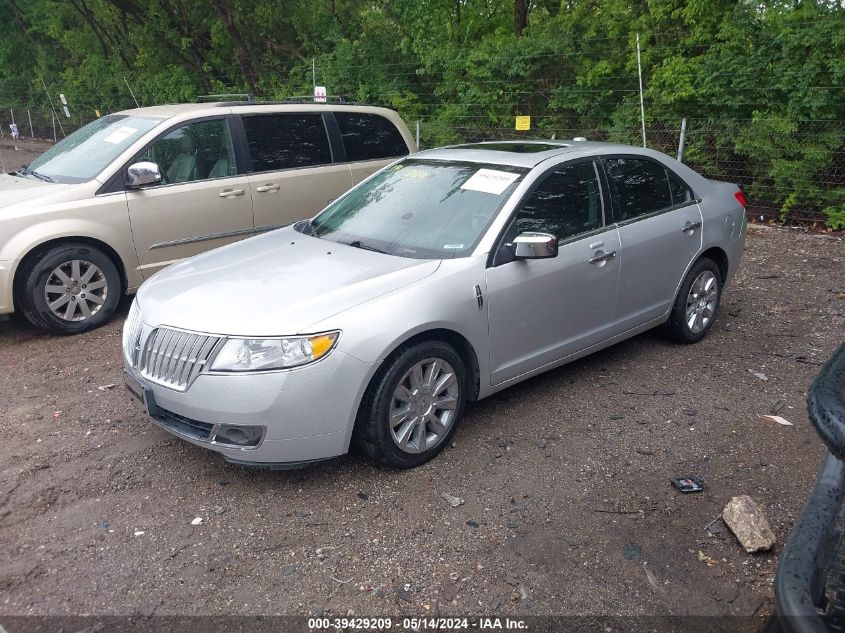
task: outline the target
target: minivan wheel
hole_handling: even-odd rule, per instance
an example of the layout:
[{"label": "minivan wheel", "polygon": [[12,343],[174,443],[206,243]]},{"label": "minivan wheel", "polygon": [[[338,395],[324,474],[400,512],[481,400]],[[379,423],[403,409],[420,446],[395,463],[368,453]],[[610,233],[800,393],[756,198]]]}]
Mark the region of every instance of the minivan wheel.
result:
[{"label": "minivan wheel", "polygon": [[716,263],[707,258],[701,258],[689,271],[683,281],[666,325],[667,334],[676,341],[688,344],[695,343],[703,339],[711,328],[716,317],[721,297],[721,280],[720,271]]},{"label": "minivan wheel", "polygon": [[19,300],[23,315],[34,325],[58,334],[76,334],[96,328],[109,321],[119,303],[122,287],[119,272],[110,258],[95,247],[77,243],[67,243],[50,248],[27,264],[22,272]]},{"label": "minivan wheel", "polygon": [[355,441],[376,461],[389,466],[402,469],[418,466],[435,457],[447,443],[462,415],[466,400],[467,372],[461,357],[452,347],[442,341],[426,341],[403,348],[391,357],[373,379],[364,397],[356,423]]}]

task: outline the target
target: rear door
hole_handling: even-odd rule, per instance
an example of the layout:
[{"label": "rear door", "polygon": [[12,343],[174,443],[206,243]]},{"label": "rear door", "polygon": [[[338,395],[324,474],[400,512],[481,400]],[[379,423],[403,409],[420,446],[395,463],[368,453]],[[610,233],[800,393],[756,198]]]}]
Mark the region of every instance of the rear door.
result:
[{"label": "rear door", "polygon": [[357,184],[386,165],[398,158],[409,154],[408,146],[396,126],[388,119],[375,113],[347,111],[335,111],[334,116],[337,123],[345,152],[345,158],[349,163],[353,184]]},{"label": "rear door", "polygon": [[254,219],[256,232],[266,231],[312,217],[331,201],[350,188],[352,183],[348,165],[334,162],[324,117],[331,115],[318,112],[297,112],[245,114],[241,118],[251,160],[249,178],[254,194]]},{"label": "rear door", "polygon": [[643,156],[613,156],[602,158],[614,201],[614,214],[621,240],[621,282],[615,318],[616,332],[623,332],[665,315],[673,303],[676,291],[689,265],[701,249],[702,221],[700,210],[691,190],[676,174],[657,161]]},{"label": "rear door", "polygon": [[132,234],[143,276],[147,278],[166,265],[254,234],[252,198],[248,179],[235,156],[230,123],[225,115],[186,123],[176,127],[154,141],[132,162],[151,161],[157,163],[162,174],[162,183],[126,192]]}]

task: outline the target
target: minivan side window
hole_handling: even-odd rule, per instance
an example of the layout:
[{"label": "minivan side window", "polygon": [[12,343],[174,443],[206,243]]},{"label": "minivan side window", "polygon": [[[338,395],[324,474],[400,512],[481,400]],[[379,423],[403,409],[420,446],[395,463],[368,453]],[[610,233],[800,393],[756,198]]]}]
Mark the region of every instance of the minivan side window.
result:
[{"label": "minivan side window", "polygon": [[404,139],[393,123],[386,118],[372,113],[344,112],[335,112],[335,117],[338,124],[345,148],[347,161],[352,162],[400,157],[410,154]]},{"label": "minivan side window", "polygon": [[620,214],[619,220],[624,221],[672,207],[673,201],[666,170],[663,166],[651,161],[632,158],[611,158],[604,161],[607,173],[613,184]]},{"label": "minivan side window", "polygon": [[243,115],[242,119],[252,160],[252,172],[263,172],[330,164],[332,160],[327,132],[320,113],[281,113],[269,114]]},{"label": "minivan side window", "polygon": [[561,167],[548,175],[521,205],[515,219],[515,227],[514,236],[525,231],[533,231],[553,234],[561,240],[600,228],[603,224],[601,194],[593,162],[582,162]]},{"label": "minivan side window", "polygon": [[227,122],[223,118],[190,123],[177,128],[153,143],[141,154],[138,160],[155,162],[159,166],[163,179],[163,184],[173,184],[226,177],[237,173],[232,143]]}]

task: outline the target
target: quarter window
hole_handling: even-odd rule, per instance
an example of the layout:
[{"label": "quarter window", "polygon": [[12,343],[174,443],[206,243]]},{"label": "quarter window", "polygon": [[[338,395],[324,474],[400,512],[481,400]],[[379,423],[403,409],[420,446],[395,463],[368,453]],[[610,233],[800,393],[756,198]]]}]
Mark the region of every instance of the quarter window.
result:
[{"label": "quarter window", "polygon": [[563,240],[585,232],[600,228],[603,224],[601,196],[593,162],[584,162],[563,167],[548,175],[527,199],[522,203],[515,220],[515,235],[528,230],[552,234]]},{"label": "quarter window", "polygon": [[232,143],[227,122],[223,118],[192,123],[177,128],[148,147],[138,159],[155,162],[161,171],[164,184],[181,183],[218,178],[234,175],[236,170]]},{"label": "quarter window", "polygon": [[370,113],[350,113],[336,112],[335,115],[344,144],[347,160],[351,162],[399,157],[407,155],[409,151],[405,141],[393,123],[384,117]]},{"label": "quarter window", "polygon": [[664,167],[650,161],[628,158],[613,158],[605,161],[608,174],[615,188],[615,194],[620,213],[620,221],[628,220],[670,207],[673,203],[666,171]]},{"label": "quarter window", "polygon": [[329,164],[332,160],[327,133],[321,114],[293,113],[285,114],[251,115],[242,118],[251,155],[253,172],[263,172]]},{"label": "quarter window", "polygon": [[677,176],[672,171],[666,170],[672,197],[672,205],[675,206],[683,204],[685,202],[690,201],[693,197],[692,193],[688,186]]}]

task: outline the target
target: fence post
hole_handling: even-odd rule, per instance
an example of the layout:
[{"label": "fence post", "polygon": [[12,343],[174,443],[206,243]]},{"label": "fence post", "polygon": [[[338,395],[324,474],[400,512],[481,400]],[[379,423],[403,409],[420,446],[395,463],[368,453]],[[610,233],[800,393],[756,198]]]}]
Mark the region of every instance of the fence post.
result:
[{"label": "fence post", "polygon": [[680,163],[682,161],[685,139],[686,130],[687,126],[687,118],[683,117],[681,124],[679,143],[677,155],[677,159]]},{"label": "fence post", "polygon": [[58,142],[57,141],[56,130],[56,117],[55,113],[51,108],[52,123],[53,127],[53,131],[54,143]]},{"label": "fence post", "polygon": [[641,114],[642,135],[643,147],[646,148],[646,136],[645,117],[643,92],[642,72],[640,50],[640,41],[639,32],[636,35],[637,63],[638,67],[639,89],[640,106]]},{"label": "fence post", "polygon": [[418,118],[416,121],[416,142],[417,148],[419,151],[420,147],[420,121]]},{"label": "fence post", "polygon": [[28,108],[27,112],[30,130],[31,132],[31,138],[34,139],[34,131],[32,123],[30,110]]}]

